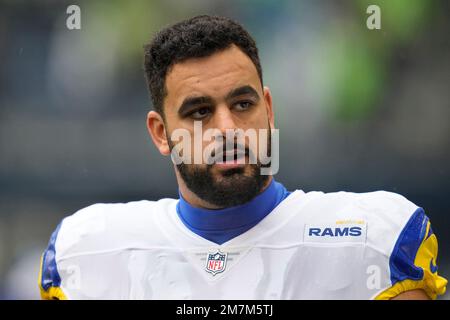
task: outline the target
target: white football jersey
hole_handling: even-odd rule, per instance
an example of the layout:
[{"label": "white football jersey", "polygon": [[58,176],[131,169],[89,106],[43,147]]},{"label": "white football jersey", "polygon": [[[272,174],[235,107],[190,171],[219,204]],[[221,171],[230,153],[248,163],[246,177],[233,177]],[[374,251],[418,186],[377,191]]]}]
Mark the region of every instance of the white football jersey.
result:
[{"label": "white football jersey", "polygon": [[313,192],[306,193],[298,190],[292,193],[258,224],[242,234],[220,245],[205,239],[190,231],[179,219],[176,209],[178,200],[170,199],[112,204],[94,204],[64,219],[52,236],[42,259],[40,282],[42,297],[50,299],[279,299],[387,299],[407,290],[422,288],[432,298],[444,293],[447,281],[436,273],[437,239],[423,210],[398,194],[381,191],[360,194],[344,192],[331,193]]}]

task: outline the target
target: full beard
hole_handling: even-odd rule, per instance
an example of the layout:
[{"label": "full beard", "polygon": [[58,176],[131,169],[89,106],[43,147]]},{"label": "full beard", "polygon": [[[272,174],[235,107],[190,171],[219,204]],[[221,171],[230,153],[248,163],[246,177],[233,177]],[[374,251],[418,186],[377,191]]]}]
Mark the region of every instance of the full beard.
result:
[{"label": "full beard", "polygon": [[212,173],[213,169],[213,165],[194,165],[178,164],[177,168],[188,189],[204,201],[218,207],[230,207],[240,205],[246,203],[251,200],[260,193],[268,180],[270,176],[260,174],[260,166],[257,164],[249,164],[242,167],[229,169],[219,173],[216,176]]},{"label": "full beard", "polygon": [[[261,168],[266,167],[270,167],[270,163],[264,165],[258,160],[256,164],[247,164],[241,167],[236,168],[232,168],[214,173],[214,164],[205,164],[201,165],[180,163],[176,167],[188,189],[204,201],[212,205],[222,208],[231,207],[244,204],[248,202],[261,193],[271,175],[261,175]],[[267,142],[267,155],[271,156],[271,135],[269,130]],[[174,145],[172,141],[168,139],[171,151]],[[248,155],[248,148],[245,153]]]}]

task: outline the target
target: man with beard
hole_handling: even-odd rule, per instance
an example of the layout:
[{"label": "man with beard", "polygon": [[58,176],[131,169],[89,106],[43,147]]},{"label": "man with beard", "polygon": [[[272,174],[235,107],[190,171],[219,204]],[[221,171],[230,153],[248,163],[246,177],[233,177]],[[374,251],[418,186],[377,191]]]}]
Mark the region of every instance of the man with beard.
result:
[{"label": "man with beard", "polygon": [[[145,71],[154,109],[148,113],[147,124],[150,136],[161,154],[176,160],[177,153],[185,160],[174,164],[179,190],[179,199],[146,200],[122,204],[94,204],[64,219],[53,234],[42,258],[40,285],[42,297],[48,299],[258,299],[434,299],[445,292],[446,280],[437,274],[437,240],[424,210],[397,194],[382,191],[359,194],[344,192],[335,193],[288,191],[269,174],[262,174],[272,163],[264,163],[255,145],[271,154],[271,139],[261,139],[274,128],[274,115],[271,93],[263,84],[262,72],[255,42],[241,25],[227,18],[207,16],[198,16],[161,30],[145,49]],[[214,150],[209,154],[219,160],[212,163],[191,161],[199,154],[191,142],[194,129],[199,123],[204,130],[215,130]],[[238,130],[263,132],[243,140],[220,138]],[[185,132],[182,151],[178,149],[180,131]],[[203,139],[200,150],[207,148],[208,139]]]}]

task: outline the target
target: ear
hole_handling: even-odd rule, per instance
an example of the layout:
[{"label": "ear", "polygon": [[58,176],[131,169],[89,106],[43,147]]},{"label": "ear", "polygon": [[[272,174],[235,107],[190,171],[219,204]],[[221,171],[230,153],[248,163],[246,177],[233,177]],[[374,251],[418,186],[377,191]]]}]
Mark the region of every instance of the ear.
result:
[{"label": "ear", "polygon": [[276,128],[275,127],[274,122],[274,116],[272,102],[272,97],[270,91],[270,89],[266,86],[264,86],[263,90],[264,98],[266,105],[267,112],[268,118],[271,128],[272,129]]},{"label": "ear", "polygon": [[150,111],[147,116],[147,127],[150,137],[152,138],[153,142],[158,149],[161,154],[165,156],[170,155],[170,150],[169,145],[167,140],[165,124],[163,118],[158,112],[154,111]]}]

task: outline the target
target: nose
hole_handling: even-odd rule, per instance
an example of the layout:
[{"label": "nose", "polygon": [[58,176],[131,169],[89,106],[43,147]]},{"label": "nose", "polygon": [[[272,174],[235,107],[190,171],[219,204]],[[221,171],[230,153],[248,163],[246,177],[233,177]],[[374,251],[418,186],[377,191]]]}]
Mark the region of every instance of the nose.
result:
[{"label": "nose", "polygon": [[225,136],[227,128],[229,130],[236,130],[237,128],[235,120],[231,111],[226,105],[220,105],[219,107],[218,105],[214,116],[214,122],[213,124],[215,128],[219,129],[221,133]]}]

